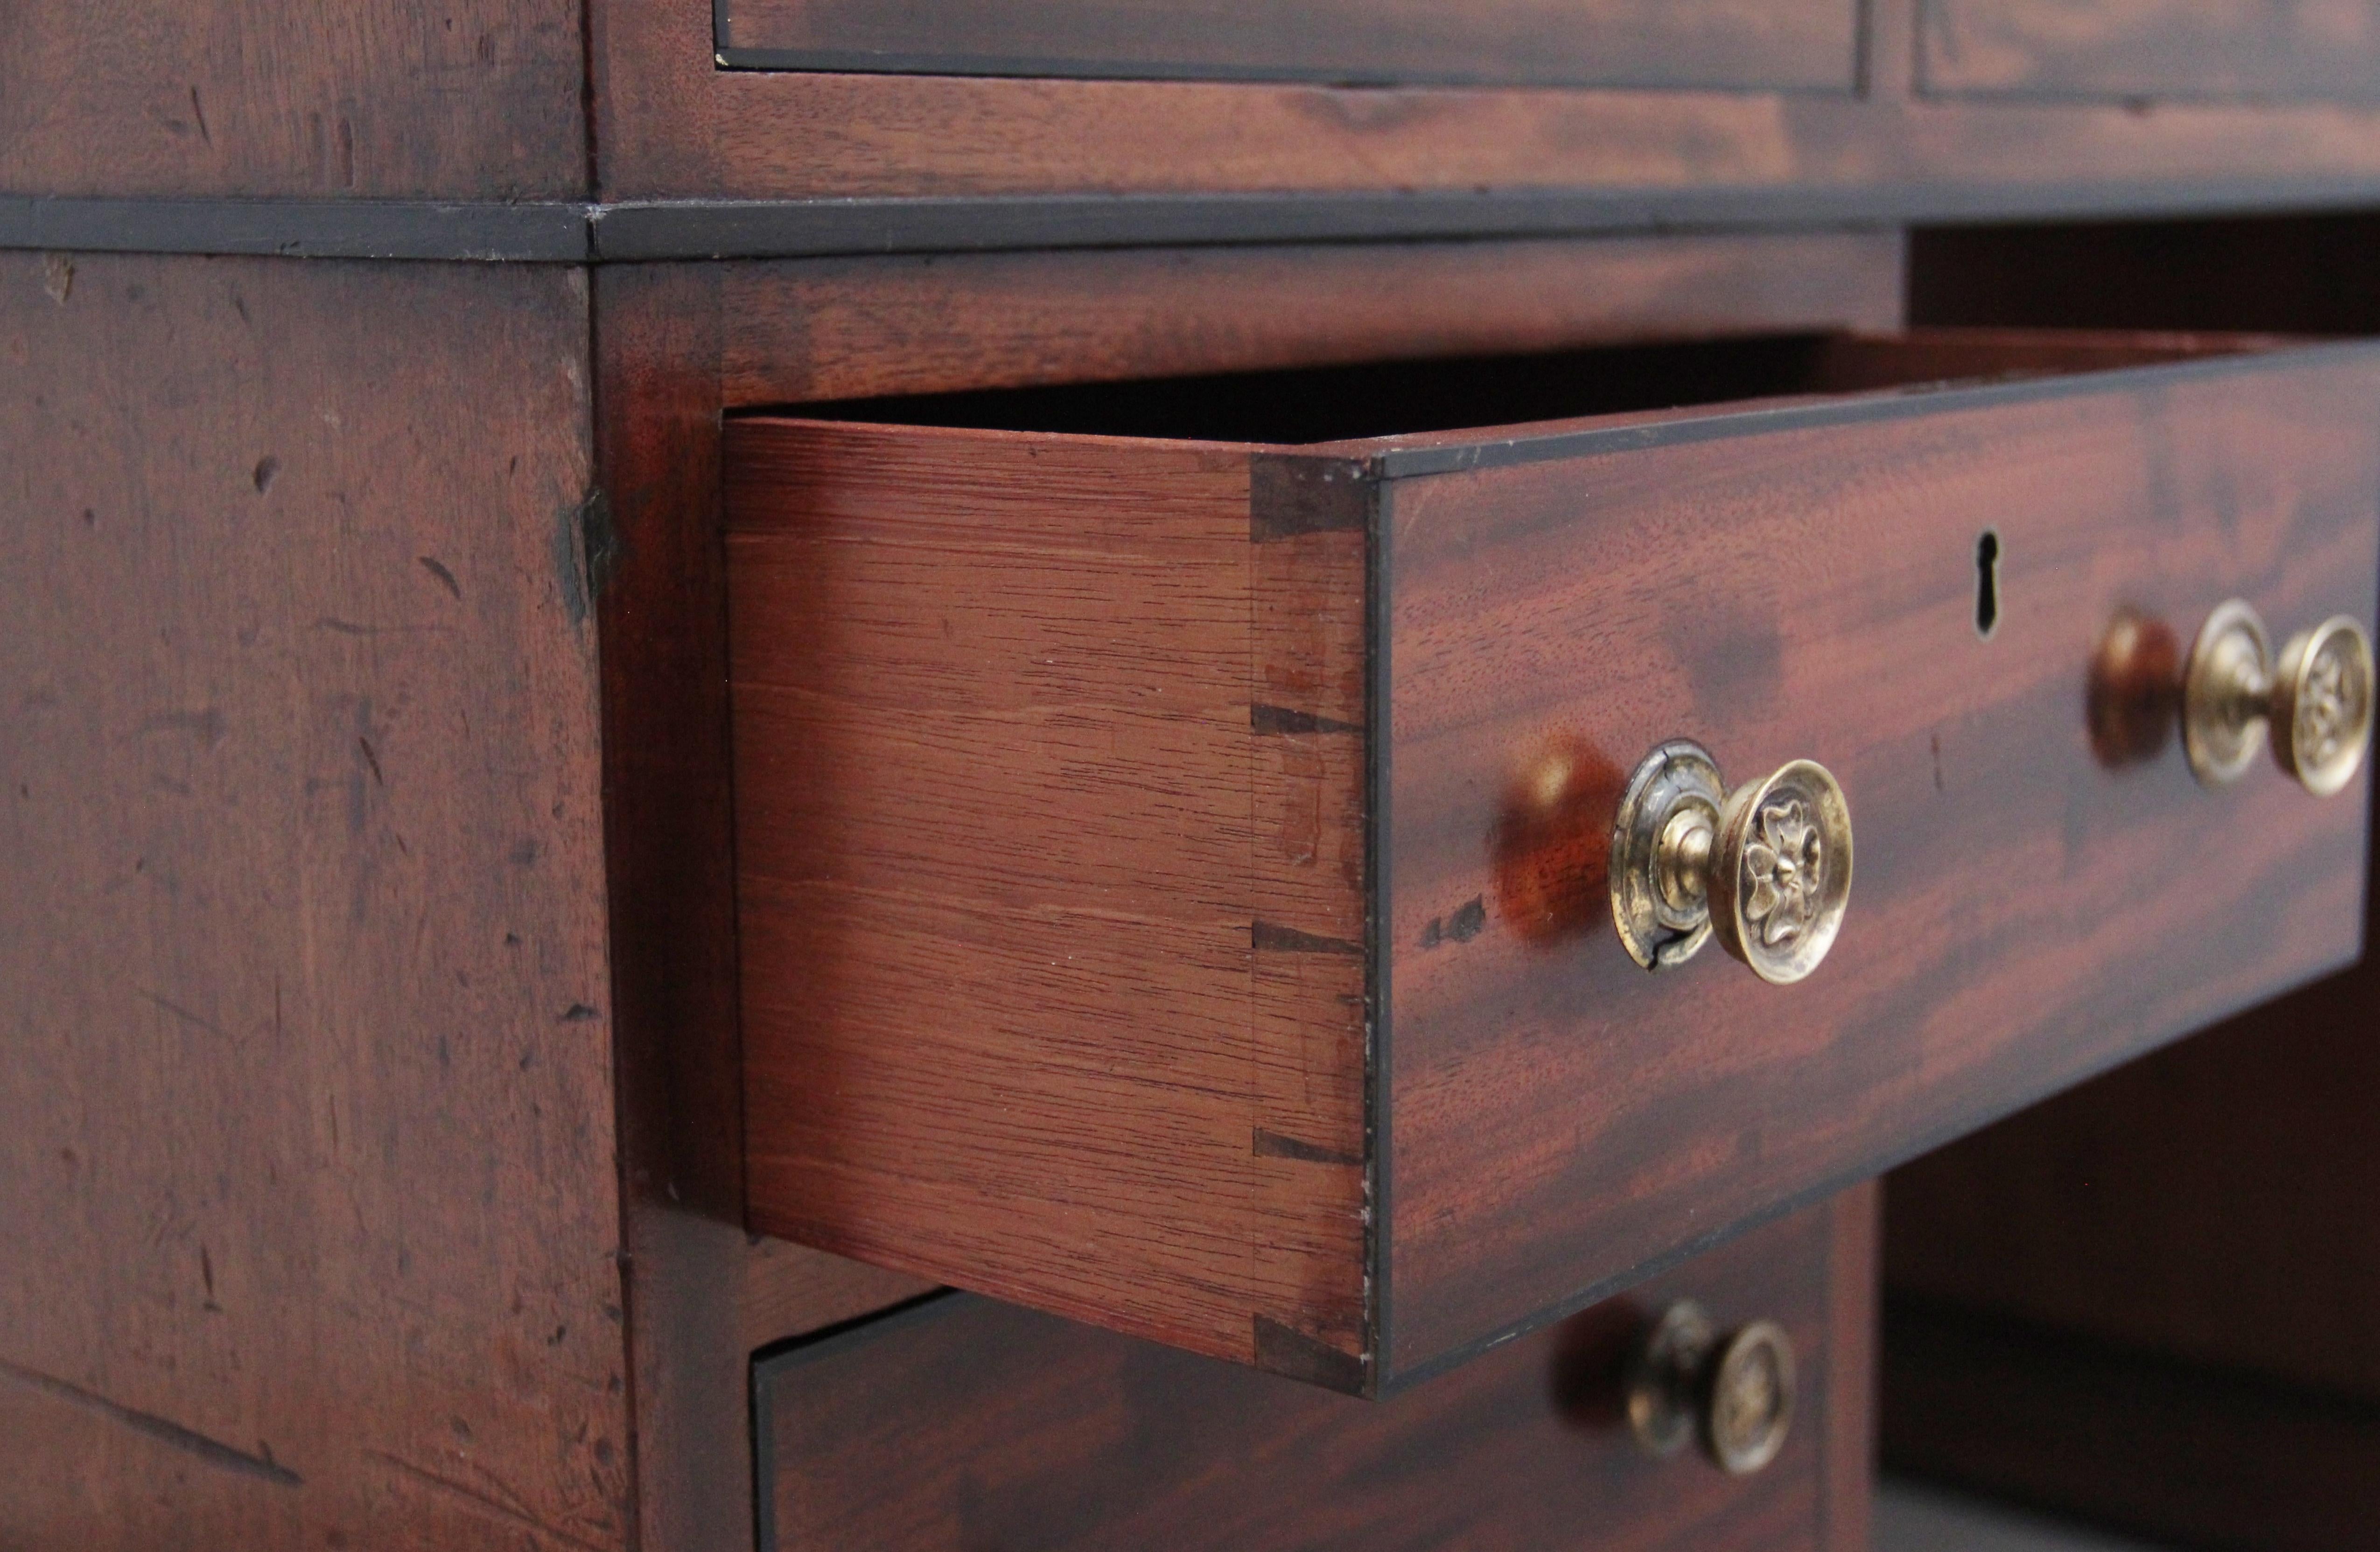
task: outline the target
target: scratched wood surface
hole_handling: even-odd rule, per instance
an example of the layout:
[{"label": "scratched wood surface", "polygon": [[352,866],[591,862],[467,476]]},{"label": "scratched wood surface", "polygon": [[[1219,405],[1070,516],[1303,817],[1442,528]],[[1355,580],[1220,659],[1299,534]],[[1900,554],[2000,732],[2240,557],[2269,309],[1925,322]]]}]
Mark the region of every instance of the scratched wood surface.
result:
[{"label": "scratched wood surface", "polygon": [[47,195],[497,199],[583,197],[588,182],[582,7],[574,0],[455,0],[440,6],[289,6],[266,0],[84,0],[84,4],[10,6],[0,56],[0,190]]},{"label": "scratched wood surface", "polygon": [[[2356,944],[2361,802],[2314,804],[2276,778],[2210,797],[2178,757],[2112,772],[2095,759],[2081,684],[2098,634],[2124,603],[2188,623],[2234,591],[2284,618],[2362,608],[2374,579],[2374,365],[2357,351],[2177,365],[2157,376],[2027,380],[1992,388],[1547,423],[1512,437],[1460,430],[1282,451],[1127,435],[1158,419],[1237,436],[1268,412],[1300,429],[1488,406],[1519,418],[1500,375],[1573,410],[1700,396],[1887,382],[2188,357],[2209,342],[1994,336],[1889,344],[1783,340],[1580,358],[877,403],[883,423],[744,419],[729,431],[730,610],[744,913],[749,1213],[755,1225],[855,1255],[1348,1388],[1390,1388],[1843,1179],[1853,1179],[2342,960]],[[1741,780],[1799,753],[1828,760],[1850,784],[1865,856],[1850,930],[1817,980],[1767,988],[1718,956],[1659,981],[1625,964],[1591,883],[1548,901],[1507,802],[1548,750],[1590,775],[1574,826],[1599,834],[1625,766],[1667,736],[1700,737]],[[1392,729],[1369,722],[1361,698],[1263,697],[1268,542],[1360,535],[1379,502]],[[1354,1000],[1361,873],[1305,842],[1360,823],[1366,730],[1386,794],[1387,887],[1370,951],[1389,984],[1366,1067],[1344,1024],[1258,1017],[1269,951],[1300,969],[1310,1011]],[[1353,671],[1361,566],[1352,541],[1294,595],[1342,622],[1322,660]],[[1360,1290],[1343,1265],[1359,1085],[1370,1080],[1373,1221]],[[1244,762],[1284,734],[1316,784],[1286,808]],[[2002,541],[1995,633],[1975,627],[1977,535]],[[1302,1130],[1260,1120],[1263,1073],[1299,1074]],[[1251,905],[1256,859],[1298,859],[1281,916]],[[1627,437],[1564,455],[1555,438],[1624,424]]]},{"label": "scratched wood surface", "polygon": [[1921,0],[1921,77],[1928,91],[1945,95],[2142,102],[2160,98],[2325,99],[2368,102],[2380,92],[2380,13],[2363,0],[2295,0],[2284,5],[2243,0]]},{"label": "scratched wood surface", "polygon": [[569,271],[23,255],[0,258],[0,484],[9,513],[0,530],[0,754],[7,816],[0,825],[0,1537],[13,1551],[415,1546],[625,1547],[629,1490],[592,634],[574,536],[589,479],[585,282]]},{"label": "scratched wood surface", "polygon": [[1472,82],[1851,91],[1856,79],[1860,11],[1847,0],[1465,0],[1457,6],[1425,0],[1301,0],[1292,5],[1183,7],[1157,0],[1048,0],[1031,6],[985,7],[953,0],[918,5],[878,0],[731,0],[719,10],[718,47],[736,65],[747,67],[1126,79],[1304,79],[1335,83]]},{"label": "scratched wood surface", "polygon": [[[1383,1402],[1354,1400],[962,1294],[758,1364],[765,1494],[773,1513],[761,1546],[784,1552],[857,1547],[916,1552],[978,1546],[1209,1548],[1662,1547],[1866,1552],[1866,1289],[1873,1278],[1873,1191],[1863,1189],[1760,1231],[1562,1325],[1508,1345],[1445,1380]],[[1790,1331],[1802,1384],[1796,1422],[1779,1458],[1757,1475],[1730,1478],[1695,1455],[1657,1461],[1637,1449],[1622,1420],[1619,1370],[1631,1342],[1673,1297],[1697,1298],[1725,1325],[1772,1317]]]}]

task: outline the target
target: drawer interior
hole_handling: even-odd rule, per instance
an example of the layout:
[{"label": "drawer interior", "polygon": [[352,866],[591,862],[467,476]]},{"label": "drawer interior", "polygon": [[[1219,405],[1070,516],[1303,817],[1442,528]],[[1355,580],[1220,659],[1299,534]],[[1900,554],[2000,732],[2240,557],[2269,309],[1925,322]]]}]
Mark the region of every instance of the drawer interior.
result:
[{"label": "drawer interior", "polygon": [[2273,342],[2246,335],[1946,329],[1900,333],[1803,333],[1610,346],[1553,353],[1410,359],[1263,371],[835,401],[801,406],[807,417],[859,422],[1061,434],[1303,445],[1763,401],[2109,370],[2259,348]]}]

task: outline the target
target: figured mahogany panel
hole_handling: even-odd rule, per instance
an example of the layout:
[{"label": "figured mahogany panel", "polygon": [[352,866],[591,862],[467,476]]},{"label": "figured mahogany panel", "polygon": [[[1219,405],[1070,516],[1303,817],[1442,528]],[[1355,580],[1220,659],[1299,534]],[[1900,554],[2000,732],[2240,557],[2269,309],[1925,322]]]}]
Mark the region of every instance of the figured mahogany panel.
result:
[{"label": "figured mahogany panel", "polygon": [[1805,327],[1894,328],[1900,320],[1902,254],[1897,232],[1729,234],[1499,243],[1311,245],[741,263],[716,267],[725,402],[736,406],[1345,363],[1390,358],[1548,350],[1612,340],[1682,338]]},{"label": "figured mahogany panel", "polygon": [[[968,1296],[955,1295],[758,1364],[765,1549],[866,1547],[902,1552],[1019,1545],[1052,1549],[1130,1546],[1173,1552],[1258,1546],[1417,1548],[1448,1546],[1754,1549],[1864,1552],[1868,1482],[1865,1310],[1872,1276],[1873,1192],[1863,1188],[1744,1239],[1561,1325],[1501,1348],[1455,1375],[1384,1402],[1361,1401]],[[1656,1461],[1634,1445],[1621,1415],[1621,1362],[1648,1320],[1674,1297],[1695,1297],[1725,1326],[1764,1316],[1780,1321],[1794,1342],[1801,1386],[1796,1422],[1780,1456],[1759,1474],[1733,1479],[1694,1455]]]},{"label": "figured mahogany panel", "polygon": [[2279,6],[2265,0],[1921,0],[1921,78],[1925,91],[1935,94],[2114,101],[2176,97],[2369,101],[2380,95],[2380,14],[2362,0],[2297,0]]},{"label": "figured mahogany panel", "polygon": [[292,6],[270,0],[79,0],[79,4],[11,6],[0,44],[0,188],[11,194],[490,200],[583,198],[589,183],[582,6],[575,0],[447,0],[443,5]]},{"label": "figured mahogany panel", "polygon": [[[2380,1189],[2380,1151],[2371,1147],[2370,1096],[2380,1080],[2380,1052],[2372,1037],[2380,976],[2369,921],[2360,965],[2034,1108],[1898,1170],[1891,1181],[1893,1285],[1903,1297],[1976,1320],[2026,1320],[2070,1340],[2155,1354],[2176,1369],[2226,1374],[2380,1410],[2380,1239],[2367,1209]],[[1925,1352],[1912,1352],[1912,1383],[1956,1388],[1964,1377],[1917,1376]]]},{"label": "figured mahogany panel", "polygon": [[[1564,191],[1627,203],[1619,224],[1809,220],[1821,210],[1894,225],[1916,211],[1939,220],[1990,211],[2010,215],[2369,201],[2380,186],[2380,120],[2370,103],[1945,103],[1914,96],[1915,0],[1871,4],[1861,93],[1389,86],[1215,80],[1111,80],[717,68],[711,6],[592,0],[589,16],[592,109],[600,194],[613,200],[737,199],[1225,192],[1246,194]],[[1242,213],[1219,204],[1210,229],[1225,231]]]},{"label": "figured mahogany panel", "polygon": [[15,1552],[455,1546],[625,1548],[631,1514],[593,630],[578,532],[590,481],[586,282],[565,270],[29,255],[0,258],[0,1538]]},{"label": "figured mahogany panel", "polygon": [[[1578,446],[1570,455],[1401,480],[1390,494],[1388,839],[1388,1357],[1391,1374],[1451,1359],[1468,1343],[1827,1182],[1867,1172],[2350,958],[2361,943],[2364,789],[2317,802],[2269,770],[2218,794],[2196,786],[2179,754],[2114,771],[2094,758],[2084,709],[2090,650],[2119,606],[2170,619],[2184,637],[2218,600],[2240,593],[2279,622],[2369,612],[2374,588],[2380,359],[2341,347],[1795,410]],[[1549,758],[1622,773],[1662,739],[1702,741],[1737,782],[1803,756],[1828,763],[1849,792],[1860,857],[1848,921],[1828,962],[1799,987],[1767,987],[1717,952],[1658,977],[1627,960],[1594,887],[1548,931],[1532,932],[1497,852],[1513,792]],[[1998,537],[1997,627],[1976,629],[1978,535]],[[1463,910],[1485,914],[1467,938],[1432,929]]]},{"label": "figured mahogany panel", "polygon": [[718,50],[729,65],[755,68],[1129,79],[1302,79],[1341,84],[1451,82],[1850,90],[1857,64],[1859,8],[1849,0],[1301,0],[1291,6],[1212,3],[1191,7],[1160,0],[1062,0],[1026,6],[989,7],[961,0],[728,0],[719,7]]},{"label": "figured mahogany panel", "polygon": [[[2098,637],[2124,607],[2187,630],[2232,593],[2284,621],[2366,610],[2374,580],[2380,365],[2355,347],[2271,353],[2263,340],[1935,334],[1900,341],[1804,338],[849,404],[845,421],[740,420],[729,429],[730,576],[751,1222],[809,1243],[1345,1388],[1388,1390],[1657,1269],[1706,1243],[2343,961],[2360,940],[2362,799],[2314,801],[2273,774],[2216,794],[2192,782],[2177,751],[2110,770],[2094,750],[2085,679]],[[1597,850],[1627,767],[1675,736],[1697,737],[1742,782],[1799,755],[1826,760],[1849,788],[1863,861],[1847,932],[1817,978],[1769,988],[1718,955],[1658,979],[1633,968],[1612,936]],[[1587,417],[1294,446],[1204,440],[1533,414]],[[1842,391],[1972,374],[2002,382],[1847,397]],[[1976,554],[1989,533],[1996,615],[1979,630]],[[1573,792],[1545,836],[1519,794]]]},{"label": "figured mahogany panel", "polygon": [[[607,849],[614,955],[613,978],[640,1525],[649,1545],[709,1548],[751,1546],[749,1352],[915,1296],[932,1283],[744,1230],[732,842],[724,672],[725,565],[720,529],[719,405],[1343,359],[1402,351],[1571,345],[1588,339],[1797,323],[1888,322],[1899,313],[1899,240],[1872,233],[1693,236],[1603,242],[1223,249],[604,268],[595,274],[598,468],[608,496],[605,580],[595,600],[607,717]],[[1348,964],[1307,958],[1305,967],[1342,975]]]}]

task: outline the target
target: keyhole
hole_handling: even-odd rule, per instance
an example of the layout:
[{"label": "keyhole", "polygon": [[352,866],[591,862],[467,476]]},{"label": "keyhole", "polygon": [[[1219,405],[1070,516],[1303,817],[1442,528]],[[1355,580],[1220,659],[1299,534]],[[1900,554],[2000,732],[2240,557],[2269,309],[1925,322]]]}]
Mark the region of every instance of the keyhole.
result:
[{"label": "keyhole", "polygon": [[1989,639],[1996,628],[1998,612],[1997,568],[2001,552],[2000,540],[1995,530],[1987,529],[1980,535],[1976,548],[1977,586],[1975,623],[1979,637]]}]

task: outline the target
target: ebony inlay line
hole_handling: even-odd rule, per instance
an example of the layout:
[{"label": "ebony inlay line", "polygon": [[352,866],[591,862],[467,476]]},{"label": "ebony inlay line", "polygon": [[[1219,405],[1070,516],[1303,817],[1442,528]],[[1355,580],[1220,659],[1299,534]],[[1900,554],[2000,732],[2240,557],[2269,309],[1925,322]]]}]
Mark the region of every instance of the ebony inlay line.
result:
[{"label": "ebony inlay line", "polygon": [[475,202],[360,200],[152,200],[0,196],[0,249],[449,261],[593,263],[1140,247],[1769,230],[2307,211],[2380,202],[2380,176],[2318,179],[2024,184],[1899,183],[1846,188],[1805,185],[1661,190],[1606,188],[716,200]]}]

